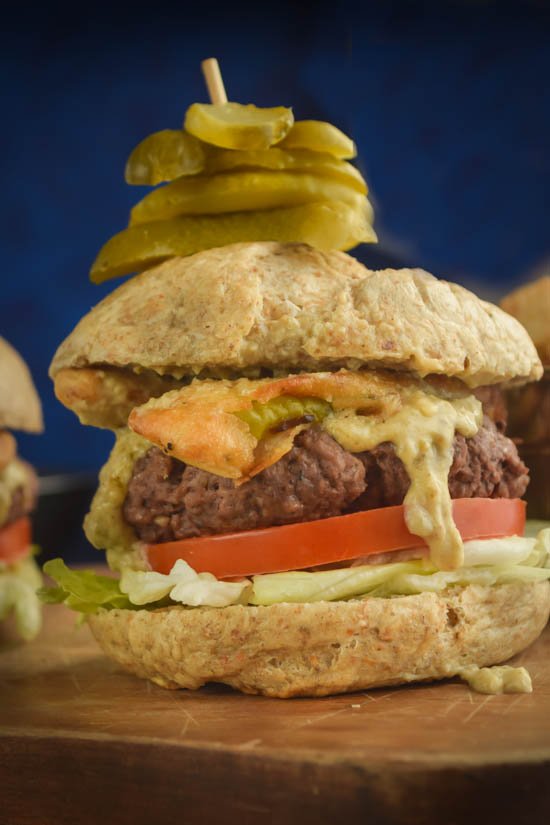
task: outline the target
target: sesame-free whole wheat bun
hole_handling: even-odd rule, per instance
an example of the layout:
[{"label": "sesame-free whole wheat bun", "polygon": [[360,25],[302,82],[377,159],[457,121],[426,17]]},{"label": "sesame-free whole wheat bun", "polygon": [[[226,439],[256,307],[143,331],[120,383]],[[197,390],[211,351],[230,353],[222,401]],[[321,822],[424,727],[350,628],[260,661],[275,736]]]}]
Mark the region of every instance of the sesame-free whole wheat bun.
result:
[{"label": "sesame-free whole wheat bun", "polygon": [[193,376],[257,375],[262,371],[290,372],[363,367],[396,369],[422,375],[435,374],[458,378],[471,388],[496,383],[521,383],[539,378],[542,370],[534,347],[522,326],[504,312],[457,285],[441,281],[420,269],[369,271],[354,258],[342,252],[321,252],[305,245],[266,242],[233,245],[204,251],[186,258],[174,258],[126,282],[92,309],[59,347],[50,369],[58,398],[80,416],[84,423],[115,427],[122,426],[131,408],[174,387],[175,380]]}]

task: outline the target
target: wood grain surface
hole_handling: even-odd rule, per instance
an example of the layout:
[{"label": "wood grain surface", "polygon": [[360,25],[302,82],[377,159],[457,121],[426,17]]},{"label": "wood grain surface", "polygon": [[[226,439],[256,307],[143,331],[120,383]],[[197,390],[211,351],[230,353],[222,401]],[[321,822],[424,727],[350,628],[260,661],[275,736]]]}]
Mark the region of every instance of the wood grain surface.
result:
[{"label": "wood grain surface", "polygon": [[316,699],[279,700],[242,695],[219,685],[193,692],[164,690],[127,674],[102,656],[86,626],[75,629],[74,615],[61,606],[47,606],[43,635],[30,645],[20,645],[4,633],[0,647],[0,825],[86,825],[94,823],[155,823],[180,821],[186,824],[264,822],[306,825],[368,818],[369,823],[533,823],[550,822],[550,626],[532,647],[514,661],[528,666],[534,681],[534,694],[487,696],[473,693],[460,682],[421,685]]}]

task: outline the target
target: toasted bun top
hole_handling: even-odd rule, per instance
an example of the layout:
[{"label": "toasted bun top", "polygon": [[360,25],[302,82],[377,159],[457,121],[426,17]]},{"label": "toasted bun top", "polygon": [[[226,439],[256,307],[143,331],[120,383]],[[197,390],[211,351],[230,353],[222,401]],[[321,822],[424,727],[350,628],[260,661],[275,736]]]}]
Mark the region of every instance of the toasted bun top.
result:
[{"label": "toasted bun top", "polygon": [[542,369],[531,340],[518,322],[493,305],[482,301],[462,287],[439,280],[419,269],[369,271],[355,259],[341,252],[321,252],[302,244],[238,243],[170,260],[127,281],[87,314],[56,352],[50,372],[53,377],[62,369],[95,366],[129,367],[178,376],[270,369],[291,371],[339,368],[384,367],[414,372],[420,375],[443,374],[460,378],[471,387],[500,382],[521,382],[538,378]]},{"label": "toasted bun top", "polygon": [[7,428],[40,433],[43,429],[43,422],[40,402],[29,371],[27,366],[19,354],[6,340],[0,337],[0,428]]},{"label": "toasted bun top", "polygon": [[545,365],[550,366],[550,275],[546,275],[513,291],[502,300],[501,305],[504,310],[518,319],[526,329],[533,340],[540,357]]}]

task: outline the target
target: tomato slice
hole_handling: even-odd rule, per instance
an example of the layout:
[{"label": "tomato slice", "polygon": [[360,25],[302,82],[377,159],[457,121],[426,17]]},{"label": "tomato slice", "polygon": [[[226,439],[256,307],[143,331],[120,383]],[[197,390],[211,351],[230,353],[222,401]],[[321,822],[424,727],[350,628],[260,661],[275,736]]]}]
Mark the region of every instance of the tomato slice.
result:
[{"label": "tomato slice", "polygon": [[[314,521],[243,532],[188,539],[146,546],[146,550],[152,569],[168,575],[177,559],[184,559],[196,572],[210,572],[219,578],[226,578],[301,569],[348,560],[371,554],[425,546],[425,541],[409,532],[405,522],[403,504]],[[456,526],[464,540],[522,535],[525,523],[525,502],[519,499],[492,499],[472,498],[453,500],[453,515]]]},{"label": "tomato slice", "polygon": [[29,554],[31,545],[31,523],[28,517],[23,517],[1,528],[0,529],[0,561],[7,563],[11,563],[23,558]]}]

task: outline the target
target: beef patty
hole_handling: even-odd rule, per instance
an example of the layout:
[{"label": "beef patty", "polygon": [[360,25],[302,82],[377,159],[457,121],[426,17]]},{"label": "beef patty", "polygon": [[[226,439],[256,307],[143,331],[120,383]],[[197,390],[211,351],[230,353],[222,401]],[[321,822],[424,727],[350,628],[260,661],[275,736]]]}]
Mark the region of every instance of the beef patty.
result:
[{"label": "beef patty", "polygon": [[[527,468],[519,456],[515,444],[500,432],[494,422],[485,415],[483,424],[474,437],[468,439],[459,434],[455,435],[453,447],[453,461],[449,474],[449,490],[452,498],[521,498],[527,487],[529,480]],[[352,505],[354,511],[401,504],[408,490],[410,482],[405,467],[396,455],[393,443],[385,442],[371,451],[358,454],[366,468],[367,489]]]},{"label": "beef patty", "polygon": [[159,448],[152,448],[136,463],[123,508],[125,518],[134,528],[140,539],[153,543],[189,537],[246,530],[324,518],[344,512],[365,489],[365,469],[361,460],[345,450],[326,433],[316,427],[304,431],[297,436],[292,450],[275,463],[244,484],[236,486],[233,481],[183,463],[167,456]]},{"label": "beef patty", "polygon": [[[123,507],[124,516],[140,539],[148,543],[157,543],[190,537],[240,531],[325,518],[348,512],[402,503],[409,486],[409,478],[391,443],[383,443],[370,452],[351,454],[320,428],[313,427],[298,434],[291,452],[246,483],[236,486],[233,481],[193,467],[168,456],[155,446],[136,462]],[[519,457],[512,441],[501,434],[488,417],[474,438],[455,437],[453,462],[449,477],[451,497],[521,497],[528,483],[527,469]]]}]

